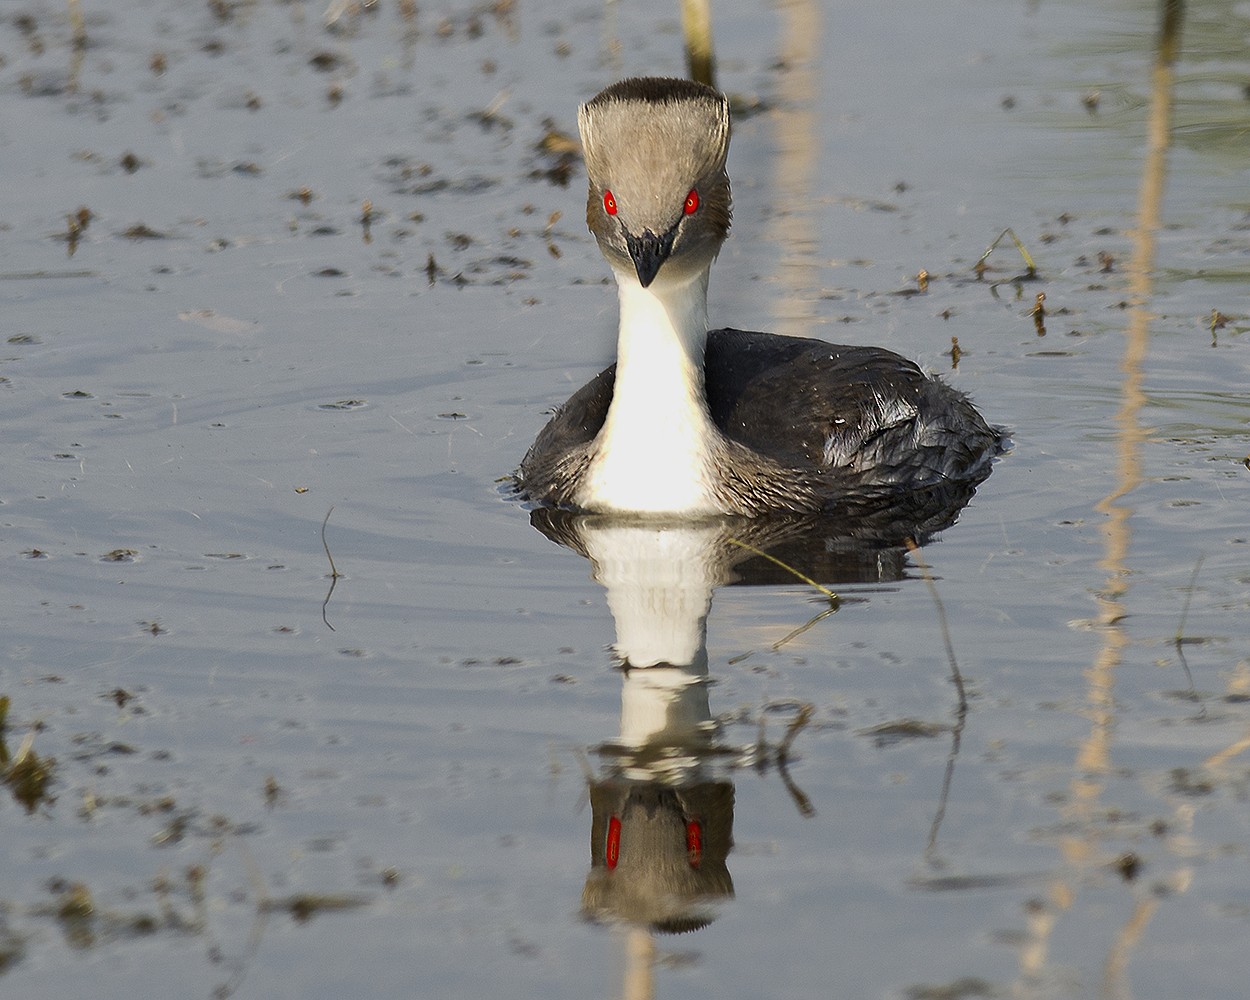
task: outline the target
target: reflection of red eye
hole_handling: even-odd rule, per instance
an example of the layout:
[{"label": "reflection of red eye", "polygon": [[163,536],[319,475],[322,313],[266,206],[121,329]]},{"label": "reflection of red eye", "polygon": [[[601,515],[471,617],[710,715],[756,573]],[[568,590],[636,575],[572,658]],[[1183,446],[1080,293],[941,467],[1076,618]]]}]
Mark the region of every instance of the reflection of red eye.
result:
[{"label": "reflection of red eye", "polygon": [[619,859],[621,827],[621,822],[618,817],[612,816],[609,821],[608,832],[605,848],[605,863],[608,870],[616,869]]},{"label": "reflection of red eye", "polygon": [[684,206],[684,211],[686,215],[693,214],[698,208],[700,203],[698,194],[696,190],[692,189],[688,194]]},{"label": "reflection of red eye", "polygon": [[615,199],[610,190],[605,190],[603,199],[604,209],[608,215],[617,215],[617,205]]},{"label": "reflection of red eye", "polygon": [[692,820],[687,823],[686,832],[687,860],[691,868],[697,869],[700,865],[703,853],[703,835],[702,824],[696,820]]}]

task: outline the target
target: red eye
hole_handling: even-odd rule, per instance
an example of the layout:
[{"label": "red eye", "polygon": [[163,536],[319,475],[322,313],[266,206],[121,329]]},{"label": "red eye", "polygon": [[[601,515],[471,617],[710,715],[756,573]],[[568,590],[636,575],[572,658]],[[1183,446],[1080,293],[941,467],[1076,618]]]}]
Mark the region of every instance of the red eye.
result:
[{"label": "red eye", "polygon": [[615,199],[610,190],[605,190],[603,198],[603,203],[605,211],[608,215],[617,215],[617,205]]},{"label": "red eye", "polygon": [[698,208],[700,203],[699,196],[696,190],[692,189],[688,194],[684,206],[684,213],[687,215],[693,214]]}]

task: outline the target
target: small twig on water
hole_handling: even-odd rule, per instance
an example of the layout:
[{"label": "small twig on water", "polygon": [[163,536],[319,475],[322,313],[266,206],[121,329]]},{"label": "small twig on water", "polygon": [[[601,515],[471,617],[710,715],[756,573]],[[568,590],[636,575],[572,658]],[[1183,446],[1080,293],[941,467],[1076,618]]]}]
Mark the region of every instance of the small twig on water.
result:
[{"label": "small twig on water", "polygon": [[944,607],[934,581],[916,543],[911,539],[906,539],[905,544],[920,570],[932,597],[938,614],[940,628],[951,671],[951,677],[957,692],[958,700],[955,724],[952,728],[952,740],[937,807],[931,826],[925,853],[929,861],[933,864],[937,851],[937,839],[945,814],[953,781],[954,769],[967,719],[968,705],[965,687],[955,654]]},{"label": "small twig on water", "polygon": [[790,752],[792,744],[802,730],[806,728],[815,710],[813,704],[805,702],[799,705],[795,717],[791,720],[781,741],[774,752],[770,752],[765,734],[766,722],[766,713],[760,713],[757,746],[760,752],[756,765],[757,770],[764,773],[770,764],[774,764],[787,791],[801,816],[811,818],[817,814],[809,796],[800,789],[789,773]]},{"label": "small twig on water", "polygon": [[327,512],[321,528],[321,537],[324,549],[331,568],[331,584],[322,605],[322,613],[323,621],[332,632],[337,630],[329,623],[327,615],[328,604],[341,575],[338,571],[329,548],[326,533],[327,523],[334,508],[332,505]]},{"label": "small twig on water", "polygon": [[762,557],[789,572],[797,578],[818,590],[828,598],[835,606],[841,602],[837,594],[783,561],[752,545],[730,536],[729,542]]},{"label": "small twig on water", "polygon": [[1204,560],[1204,554],[1199,554],[1187,588],[1180,618],[1174,639],[1175,644],[1179,647],[1183,640],[1184,629],[1197,578]]},{"label": "small twig on water", "polygon": [[838,610],[835,597],[831,602],[831,606],[825,609],[808,621],[794,629],[782,638],[773,643],[771,647],[773,651],[778,651],[794,639],[801,635]]},{"label": "small twig on water", "polygon": [[805,818],[811,818],[816,816],[817,812],[809,796],[798,787],[789,774],[787,761],[778,760],[778,772],[783,784],[795,805],[800,815]]},{"label": "small twig on water", "polygon": [[781,639],[772,644],[772,649],[776,651],[798,636],[802,634],[839,609],[841,602],[840,597],[833,591],[807,576],[794,567],[772,555],[750,544],[729,536],[728,541],[757,555],[773,563],[820,592],[827,598],[830,606],[807,622],[793,630]]},{"label": "small twig on water", "polygon": [[1004,237],[1010,236],[1023,259],[1027,269],[1026,275],[1022,276],[1025,280],[1033,280],[1036,276],[1036,266],[1031,256],[1024,245],[1009,226],[994,240],[982,255],[974,267],[978,278],[983,277],[986,269],[986,261]]},{"label": "small twig on water", "polygon": [[951,671],[951,676],[958,695],[958,708],[961,718],[967,711],[968,706],[965,689],[953,646],[943,603],[934,581],[915,541],[909,538],[905,540],[905,544],[920,570],[932,597],[938,614],[940,628]]},{"label": "small twig on water", "polygon": [[[1187,588],[1181,613],[1174,639],[1174,645],[1188,684],[1190,700],[1200,701],[1191,671],[1183,651],[1183,647],[1186,642],[1184,635],[1184,629],[1197,578],[1204,560],[1204,555],[1200,554],[1195,565]],[[1202,705],[1202,713],[1205,714],[1205,705]]]},{"label": "small twig on water", "polygon": [[257,955],[264,936],[272,903],[264,877],[259,866],[243,842],[235,837],[235,842],[243,859],[247,872],[247,877],[256,898],[254,915],[249,931],[244,951],[226,981],[215,988],[213,995],[218,1000],[228,1000],[239,991]]}]

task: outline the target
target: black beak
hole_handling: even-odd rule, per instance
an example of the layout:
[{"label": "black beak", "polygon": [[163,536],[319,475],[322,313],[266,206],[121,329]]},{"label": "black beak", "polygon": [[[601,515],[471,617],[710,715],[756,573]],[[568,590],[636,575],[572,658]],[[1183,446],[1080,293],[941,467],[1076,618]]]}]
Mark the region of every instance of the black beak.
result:
[{"label": "black beak", "polygon": [[671,230],[662,236],[658,236],[648,229],[639,236],[635,236],[627,231],[624,235],[628,251],[634,263],[640,283],[645,288],[649,286],[656,276],[661,266],[670,256],[675,233]]}]

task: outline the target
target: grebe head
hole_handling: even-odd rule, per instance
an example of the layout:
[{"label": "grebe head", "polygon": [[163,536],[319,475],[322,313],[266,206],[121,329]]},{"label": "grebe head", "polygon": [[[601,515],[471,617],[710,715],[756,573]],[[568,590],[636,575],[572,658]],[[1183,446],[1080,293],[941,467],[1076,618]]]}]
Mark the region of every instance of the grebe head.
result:
[{"label": "grebe head", "polygon": [[634,78],[610,86],[580,108],[579,122],[589,182],[586,222],[620,281],[636,279],[645,288],[655,283],[685,283],[707,272],[729,230],[731,214],[730,186],[725,166],[730,134],[728,99],[707,86],[681,79]]}]

